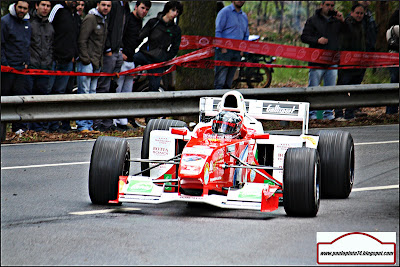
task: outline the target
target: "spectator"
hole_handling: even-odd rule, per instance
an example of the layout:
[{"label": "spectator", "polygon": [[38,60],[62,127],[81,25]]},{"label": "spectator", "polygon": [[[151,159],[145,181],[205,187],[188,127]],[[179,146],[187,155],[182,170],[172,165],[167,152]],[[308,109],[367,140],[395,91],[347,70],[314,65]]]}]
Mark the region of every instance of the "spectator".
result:
[{"label": "spectator", "polygon": [[[51,1],[38,1],[35,5],[35,9],[32,14],[30,19],[32,31],[30,49],[30,53],[31,55],[29,68],[34,69],[38,69],[51,70],[52,66],[52,62],[54,31],[53,27],[48,20],[48,16],[51,10]],[[28,83],[33,95],[47,95],[48,93],[49,82],[50,76],[34,75],[28,77]],[[41,131],[48,131],[48,122],[33,122],[31,125],[31,129],[38,132]]]},{"label": "spectator", "polygon": [[[30,17],[28,13],[29,7],[29,2],[25,1],[18,1],[15,3],[10,5],[9,10],[10,13],[1,18],[1,65],[13,67],[18,70],[26,69],[30,63],[30,53],[31,25],[29,21]],[[28,76],[1,72],[1,96],[26,95],[30,95],[31,93],[27,84]],[[12,131],[20,134],[28,129],[28,123],[12,123]]]},{"label": "spectator", "polygon": [[[224,38],[243,40],[248,40],[249,34],[248,19],[246,14],[241,9],[245,2],[246,1],[232,1],[232,4],[221,9],[218,13],[216,20],[216,24],[215,37]],[[234,75],[237,67],[219,66],[215,66],[215,76],[214,85],[216,89],[231,88]],[[215,60],[230,61],[239,62],[243,53],[239,51],[231,50],[224,48],[215,48]]]},{"label": "spectator", "polygon": [[85,1],[77,1],[76,12],[80,18],[81,17],[83,20],[84,16],[84,11],[85,5]]},{"label": "spectator", "polygon": [[[111,11],[108,17],[108,31],[104,53],[102,72],[112,73],[116,73],[120,72],[123,61],[122,52],[121,53],[123,32],[126,19],[130,12],[129,1],[112,1],[112,6]],[[114,130],[113,121],[112,119],[96,119],[94,122],[94,129],[101,131],[105,131]],[[98,81],[96,92],[99,93],[109,93],[112,79],[111,77],[100,77]]]},{"label": "spectator", "polygon": [[[53,60],[52,69],[58,71],[73,71],[73,63],[78,55],[77,40],[79,32],[78,33],[76,22],[74,19],[74,15],[76,7],[76,1],[58,1],[55,5],[50,13],[49,20],[52,24],[54,29],[53,56]],[[51,76],[49,84],[49,94],[66,94],[69,76]],[[67,132],[71,130],[69,119],[68,121],[54,121],[49,123],[49,130],[53,132]]]},{"label": "spectator", "polygon": [[[307,19],[301,38],[302,42],[309,44],[309,47],[314,48],[332,50],[339,50],[339,38],[343,25],[344,19],[342,13],[338,11],[334,11],[335,1],[322,1],[320,8],[316,10],[315,14],[311,17]],[[323,79],[324,86],[331,86],[336,85],[337,73],[339,72],[335,69],[309,69],[309,82],[308,86],[319,86],[319,85]],[[332,110],[326,110],[323,113],[323,119],[333,120],[335,118]],[[328,65],[309,62],[309,66],[330,67],[337,67],[337,65]],[[317,111],[310,111],[310,119],[317,119]]]},{"label": "spectator", "polygon": [[[390,53],[399,53],[399,9],[398,7],[391,16],[389,20],[388,30],[387,31],[386,36],[388,41],[393,34],[396,39],[397,37],[397,45],[394,43],[390,43],[388,44],[388,48]],[[391,83],[399,83],[399,67],[393,67],[389,69],[391,77]],[[399,106],[387,106],[386,109],[386,114],[394,114],[398,113],[399,109]]]},{"label": "spectator", "polygon": [[360,4],[364,7],[365,11],[364,17],[362,22],[364,29],[366,45],[366,52],[375,52],[375,48],[377,35],[377,26],[375,20],[369,7],[371,3],[371,1],[358,1],[359,5]]},{"label": "spectator", "polygon": [[[85,5],[84,1],[77,1],[76,8],[76,12],[73,13],[73,19],[77,35],[78,37],[79,35],[80,29],[82,22],[83,17],[83,13],[78,11],[78,7],[82,12],[83,10]],[[68,83],[66,88],[65,93],[68,94],[76,93],[77,88],[75,87],[77,83],[77,76],[69,76]],[[76,73],[77,71],[77,67],[76,60],[74,60],[73,63],[73,69]]]},{"label": "spectator", "polygon": [[[107,32],[106,16],[111,11],[112,1],[98,1],[97,8],[93,8],[85,18],[82,23],[78,41],[79,53],[78,72],[93,73],[99,73],[102,66],[103,53]],[[98,76],[78,76],[78,94],[91,94],[96,93],[96,91]],[[93,132],[93,120],[77,120],[76,122],[79,132],[84,133]]]},{"label": "spectator", "polygon": [[[140,45],[139,38],[139,33],[142,28],[143,23],[143,19],[147,14],[151,7],[151,1],[147,0],[138,0],[135,7],[134,11],[127,16],[127,21],[123,38],[123,48],[122,53],[124,62],[122,66],[121,71],[126,71],[135,68],[135,65],[133,61],[133,57],[135,53],[135,49]],[[117,93],[123,93],[132,92],[133,80],[134,77],[125,75],[118,79],[118,86],[116,90]],[[128,119],[126,118],[114,119],[114,124],[118,130],[126,131],[128,128]]]},{"label": "spectator", "polygon": [[[134,55],[133,60],[136,66],[139,65],[144,65],[166,61],[173,59],[178,53],[181,40],[181,28],[175,23],[175,19],[181,15],[183,11],[183,7],[181,3],[177,1],[170,1],[165,4],[162,12],[158,13],[157,17],[149,20],[139,34],[139,43],[141,43],[144,38],[148,37],[148,41],[140,47],[139,52]],[[157,91],[160,85],[161,76],[149,76],[149,91]],[[149,73],[162,73],[165,68],[160,68],[156,69],[148,70]]]},{"label": "spectator", "polygon": [[[345,51],[360,51],[365,52],[366,48],[365,36],[364,31],[363,25],[363,21],[365,9],[361,4],[358,3],[352,6],[350,15],[345,20],[345,29],[341,37],[340,50]],[[338,85],[348,85],[361,84],[365,73],[365,69],[340,69],[338,72]],[[346,108],[344,114],[342,109],[336,109],[335,112],[336,120],[341,121],[351,120],[355,118],[355,113],[356,109],[352,108]]]}]

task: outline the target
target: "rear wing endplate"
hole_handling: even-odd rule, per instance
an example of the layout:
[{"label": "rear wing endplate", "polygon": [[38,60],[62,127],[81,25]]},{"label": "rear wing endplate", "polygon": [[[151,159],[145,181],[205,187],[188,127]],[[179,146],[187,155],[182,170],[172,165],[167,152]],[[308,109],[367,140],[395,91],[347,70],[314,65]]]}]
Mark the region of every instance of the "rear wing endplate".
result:
[{"label": "rear wing endplate", "polygon": [[[259,120],[289,121],[298,121],[302,122],[302,134],[308,134],[309,108],[310,104],[306,102],[275,101],[269,100],[255,100],[247,99],[249,100],[244,100],[246,108],[245,115],[252,117]],[[202,97],[200,100],[200,115],[199,122],[206,122],[217,115],[221,109],[221,102],[222,98],[214,97]]]}]

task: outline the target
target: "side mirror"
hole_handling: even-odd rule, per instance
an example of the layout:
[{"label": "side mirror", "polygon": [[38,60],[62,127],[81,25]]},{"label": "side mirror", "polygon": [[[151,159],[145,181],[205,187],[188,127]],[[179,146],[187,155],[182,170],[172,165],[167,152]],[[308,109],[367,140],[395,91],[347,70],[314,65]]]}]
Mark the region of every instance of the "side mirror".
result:
[{"label": "side mirror", "polygon": [[251,138],[256,139],[269,139],[269,135],[268,133],[266,134],[255,134],[251,136]]},{"label": "side mirror", "polygon": [[171,134],[175,134],[179,135],[186,136],[188,132],[188,130],[183,128],[171,128]]}]

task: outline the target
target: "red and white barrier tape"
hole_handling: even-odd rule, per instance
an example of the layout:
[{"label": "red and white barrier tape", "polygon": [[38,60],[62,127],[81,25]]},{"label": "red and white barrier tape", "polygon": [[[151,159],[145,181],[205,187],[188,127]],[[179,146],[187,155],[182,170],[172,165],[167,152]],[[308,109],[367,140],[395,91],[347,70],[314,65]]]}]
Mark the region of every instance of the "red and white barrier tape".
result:
[{"label": "red and white barrier tape", "polygon": [[[205,60],[204,59],[214,56],[214,47],[224,48],[262,55],[267,55],[330,65],[339,65],[339,67],[330,67],[326,69],[342,69],[396,67],[399,67],[399,53],[380,53],[349,51],[338,51],[317,49],[261,42],[247,41],[230,39],[211,37],[182,35],[180,50],[195,49],[200,49],[168,61],[142,66],[126,71],[118,73],[89,73],[57,71],[34,69],[17,70],[8,66],[1,66],[1,71],[25,75],[76,76],[113,76],[132,75],[161,76],[166,74],[175,70],[177,66],[193,68],[212,68],[215,66],[227,66],[269,68],[297,68],[320,69],[323,67],[313,66],[279,65],[275,64],[266,64],[246,62],[232,62]],[[173,66],[163,73],[139,73],[143,71],[167,66]]]}]

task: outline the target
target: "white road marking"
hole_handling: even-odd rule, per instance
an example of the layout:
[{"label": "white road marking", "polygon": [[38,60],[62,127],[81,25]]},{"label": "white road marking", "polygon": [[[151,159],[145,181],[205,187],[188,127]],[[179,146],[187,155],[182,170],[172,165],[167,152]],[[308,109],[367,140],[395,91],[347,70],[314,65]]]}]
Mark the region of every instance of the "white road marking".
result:
[{"label": "white road marking", "polygon": [[352,192],[365,191],[379,190],[392,189],[399,189],[399,185],[390,185],[386,186],[382,186],[370,187],[358,188],[354,188],[353,187]]},{"label": "white road marking", "polygon": [[131,211],[135,211],[142,210],[139,208],[118,208],[114,209],[110,209],[98,210],[85,211],[75,212],[71,212],[68,214],[75,215],[89,215],[98,214],[111,213],[116,212]]},{"label": "white road marking", "polygon": [[355,146],[360,145],[370,145],[385,144],[399,143],[399,140],[395,140],[393,141],[389,141],[373,142],[357,143],[355,143]]},{"label": "white road marking", "polygon": [[90,164],[90,162],[73,162],[69,163],[63,163],[51,164],[33,165],[22,166],[6,167],[2,167],[1,170],[16,169],[36,168],[49,167],[64,166],[73,165],[77,165]]}]

